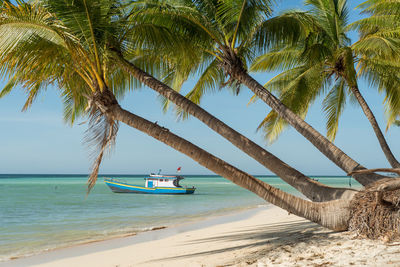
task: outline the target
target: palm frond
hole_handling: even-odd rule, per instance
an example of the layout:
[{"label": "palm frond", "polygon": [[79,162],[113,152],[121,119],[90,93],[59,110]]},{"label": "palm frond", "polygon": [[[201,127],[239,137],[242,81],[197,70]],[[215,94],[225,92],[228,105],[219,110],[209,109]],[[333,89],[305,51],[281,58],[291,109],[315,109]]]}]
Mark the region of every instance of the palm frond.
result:
[{"label": "palm frond", "polygon": [[[279,100],[294,112],[303,118],[306,116],[309,108],[315,100],[323,91],[327,77],[320,74],[322,66],[320,65],[316,65],[311,67],[303,66],[288,70],[270,80],[267,84],[264,85],[266,89],[278,92]],[[268,115],[261,123],[257,129],[263,129],[266,138],[270,144],[275,141],[288,124],[283,120],[273,111],[268,114]]]},{"label": "palm frond", "polygon": [[346,102],[346,91],[345,89],[346,85],[345,81],[341,78],[329,92],[323,101],[322,106],[323,111],[326,113],[327,123],[326,121],[327,134],[328,138],[332,141],[334,141],[338,130],[339,120],[343,112]]},{"label": "palm frond", "polygon": [[368,81],[371,86],[378,88],[378,91],[385,93],[385,100],[384,100],[386,112],[387,120],[387,130],[396,120],[400,113],[400,94],[399,90],[400,86],[400,64],[396,61],[391,60],[387,59],[373,58],[367,58],[363,57],[360,61],[359,66],[360,64],[359,70],[360,76],[364,78]]},{"label": "palm frond", "polygon": [[251,46],[255,50],[257,54],[261,54],[267,52],[267,48],[274,47],[284,44],[285,45],[294,45],[301,38],[308,34],[310,30],[316,26],[314,20],[307,12],[299,11],[290,11],[279,16],[264,20],[254,27],[254,28],[243,42],[243,45]]},{"label": "palm frond", "polygon": [[250,68],[250,71],[274,71],[280,69],[288,69],[293,68],[302,63],[301,55],[302,53],[298,48],[294,47],[284,47],[286,48],[275,50],[271,50],[271,51],[256,58]]},{"label": "palm frond", "polygon": [[[359,55],[372,56],[376,55],[383,58],[392,58],[400,55],[400,39],[391,37],[383,36],[380,34],[372,34],[374,35],[369,35],[360,40],[351,46],[355,53]],[[400,33],[400,28],[397,32]]]},{"label": "palm frond", "polygon": [[225,78],[224,74],[219,65],[219,61],[215,59],[207,66],[205,70],[201,72],[201,75],[197,81],[197,82],[193,88],[186,96],[189,99],[194,103],[199,104],[201,100],[205,93],[210,92],[215,92],[215,90],[221,88]]},{"label": "palm frond", "polygon": [[380,0],[368,0],[357,6],[357,8],[362,9],[362,12],[367,14],[382,15],[395,14],[399,15],[400,13],[400,2],[397,0],[384,1]]},{"label": "palm frond", "polygon": [[77,119],[86,115],[87,115],[87,111],[88,103],[86,97],[83,95],[89,95],[90,89],[82,82],[81,84],[75,83],[73,85],[67,84],[64,86],[69,89],[63,90],[61,94],[61,97],[63,101],[63,109],[64,121],[72,126]]},{"label": "palm frond", "polygon": [[87,193],[89,193],[96,183],[99,171],[100,165],[103,159],[103,156],[112,148],[115,143],[115,139],[118,131],[118,122],[113,120],[105,115],[96,107],[92,106],[89,113],[89,121],[88,128],[85,134],[85,138],[84,139],[90,149],[92,150],[91,155],[94,159],[93,162],[91,174],[89,175],[87,184],[88,186]]},{"label": "palm frond", "polygon": [[2,98],[10,93],[16,84],[17,80],[17,78],[15,75],[13,76],[9,79],[7,83],[4,87],[0,92],[0,98]]},{"label": "palm frond", "polygon": [[[219,66],[219,60],[214,59],[206,68],[201,74],[192,90],[188,93],[185,97],[197,104],[200,104],[202,98],[206,93],[210,93],[215,92],[216,89],[220,89],[223,87],[223,83],[225,79],[225,76],[222,70]],[[189,114],[178,107],[176,107],[176,113],[179,118],[184,120],[188,118]]]},{"label": "palm frond", "polygon": [[258,126],[257,131],[261,130],[265,133],[265,137],[268,142],[270,144],[277,140],[277,139],[284,130],[288,125],[288,123],[278,115],[275,111],[271,111]]}]

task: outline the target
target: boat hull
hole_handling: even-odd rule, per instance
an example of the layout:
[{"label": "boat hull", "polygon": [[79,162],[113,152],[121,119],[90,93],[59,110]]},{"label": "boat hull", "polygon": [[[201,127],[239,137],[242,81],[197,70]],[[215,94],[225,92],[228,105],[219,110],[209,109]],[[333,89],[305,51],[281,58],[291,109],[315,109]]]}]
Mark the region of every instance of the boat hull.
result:
[{"label": "boat hull", "polygon": [[166,187],[158,187],[150,188],[133,185],[128,184],[120,182],[108,180],[105,180],[106,185],[114,192],[117,193],[128,193],[149,194],[193,194],[195,190],[195,188],[186,188],[178,187],[180,188]]}]

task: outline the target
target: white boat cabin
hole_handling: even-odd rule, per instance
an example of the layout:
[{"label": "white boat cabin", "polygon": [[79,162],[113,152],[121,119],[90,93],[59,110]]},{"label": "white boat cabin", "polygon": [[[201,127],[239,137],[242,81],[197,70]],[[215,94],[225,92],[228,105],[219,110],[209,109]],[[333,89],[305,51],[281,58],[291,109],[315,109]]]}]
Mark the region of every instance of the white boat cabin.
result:
[{"label": "white boat cabin", "polygon": [[144,178],[145,180],[145,187],[150,188],[161,187],[178,188],[183,187],[179,185],[179,181],[183,179],[185,179],[181,176],[172,176],[158,175],[152,174],[148,177]]}]

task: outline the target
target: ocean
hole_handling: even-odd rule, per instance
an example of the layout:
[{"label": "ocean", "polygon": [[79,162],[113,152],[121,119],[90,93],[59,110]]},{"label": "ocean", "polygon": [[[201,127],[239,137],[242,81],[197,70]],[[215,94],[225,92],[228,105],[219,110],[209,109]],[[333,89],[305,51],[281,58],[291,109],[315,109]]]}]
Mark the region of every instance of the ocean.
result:
[{"label": "ocean", "polygon": [[[0,174],[0,261],[6,261],[13,258],[32,255],[59,248],[152,230],[153,228],[169,226],[198,220],[205,217],[218,215],[269,204],[252,193],[235,185],[222,177],[214,176],[185,175],[185,180],[181,181],[181,185],[190,187],[195,186],[197,191],[192,195],[157,195],[135,194],[115,194],[105,185],[103,180],[104,176],[100,176],[96,185],[90,194],[86,197],[86,175],[18,175]],[[332,186],[349,187],[349,182],[354,187],[361,187],[356,181],[347,177],[314,177],[321,182]],[[277,177],[266,176],[260,179],[287,192],[297,194],[295,190]],[[133,184],[144,185],[144,175],[107,175]]]}]

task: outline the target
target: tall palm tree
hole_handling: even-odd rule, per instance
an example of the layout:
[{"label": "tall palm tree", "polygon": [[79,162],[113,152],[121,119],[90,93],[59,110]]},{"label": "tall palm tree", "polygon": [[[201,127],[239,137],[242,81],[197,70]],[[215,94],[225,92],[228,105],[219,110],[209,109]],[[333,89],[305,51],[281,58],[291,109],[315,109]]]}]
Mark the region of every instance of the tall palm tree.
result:
[{"label": "tall palm tree", "polygon": [[[193,102],[198,103],[203,93],[209,88],[213,88],[217,85],[230,85],[236,92],[244,84],[308,140],[328,158],[347,173],[364,167],[346,154],[308,124],[299,116],[288,108],[277,98],[249,75],[246,68],[254,59],[256,55],[262,54],[271,43],[285,41],[293,41],[299,38],[300,28],[298,14],[294,13],[269,19],[271,12],[270,1],[238,0],[215,1],[209,0],[202,1],[180,0],[176,1],[150,1],[143,13],[153,17],[156,13],[158,18],[152,23],[165,23],[172,28],[181,29],[187,39],[191,40],[194,47],[191,51],[199,54],[188,61],[185,73],[195,73],[201,70],[200,79],[188,96]],[[355,174],[354,178],[364,185],[368,184],[382,178],[382,176],[376,174],[366,175]],[[225,75],[230,77],[229,81],[225,81]]]},{"label": "tall palm tree", "polygon": [[[355,54],[346,34],[348,30],[348,17],[347,0],[330,0],[318,1],[306,0],[305,4],[310,7],[310,11],[302,14],[296,13],[299,19],[299,24],[303,24],[304,37],[294,44],[280,43],[265,54],[256,59],[251,69],[258,71],[273,71],[281,69],[285,70],[263,86],[269,90],[277,92],[284,104],[304,118],[310,105],[325,89],[329,91],[323,102],[323,108],[327,115],[327,124],[328,136],[333,141],[336,135],[340,116],[346,103],[346,95],[348,94],[358,102],[371,125],[382,149],[388,161],[393,168],[399,168],[400,164],[394,156],[387,143],[375,117],[359,90],[356,71],[354,65],[358,59],[354,60]],[[272,110],[259,126],[266,131],[267,138],[271,141],[275,139],[287,124],[276,112]],[[363,49],[371,51],[377,47],[371,42],[363,42]],[[387,37],[383,42],[392,42]]]},{"label": "tall palm tree", "polygon": [[0,69],[10,76],[10,82],[6,87],[8,91],[19,83],[29,92],[26,107],[31,105],[38,92],[49,84],[53,84],[59,88],[66,101],[66,116],[72,120],[79,116],[88,115],[90,119],[89,125],[92,130],[88,134],[89,139],[95,142],[99,147],[92,173],[89,178],[89,189],[93,186],[96,180],[99,166],[106,148],[115,140],[118,122],[122,122],[145,133],[185,154],[212,171],[253,192],[264,199],[290,212],[334,230],[348,230],[350,211],[350,199],[329,201],[320,203],[310,202],[282,191],[267,184],[232,166],[171,132],[167,129],[144,119],[120,107],[116,97],[125,83],[119,77],[119,72],[109,60],[104,52],[106,36],[115,32],[118,26],[114,20],[119,3],[107,1],[72,0],[61,3],[48,2],[46,6],[36,2],[32,4],[21,3],[14,5],[6,1],[0,15],[0,37],[10,37],[0,39]]}]

